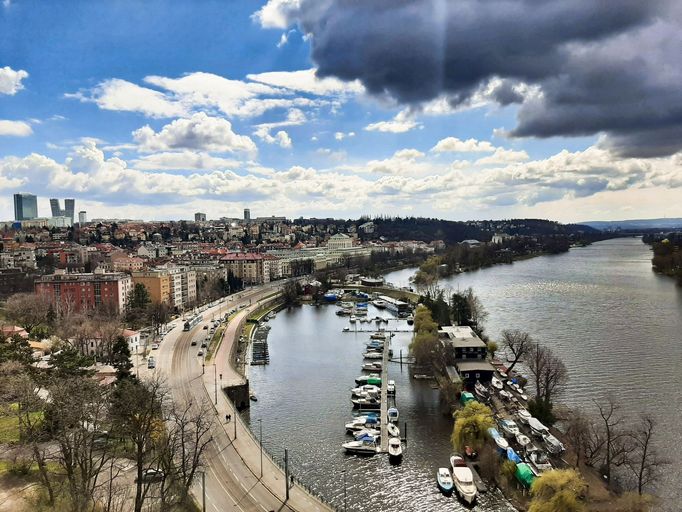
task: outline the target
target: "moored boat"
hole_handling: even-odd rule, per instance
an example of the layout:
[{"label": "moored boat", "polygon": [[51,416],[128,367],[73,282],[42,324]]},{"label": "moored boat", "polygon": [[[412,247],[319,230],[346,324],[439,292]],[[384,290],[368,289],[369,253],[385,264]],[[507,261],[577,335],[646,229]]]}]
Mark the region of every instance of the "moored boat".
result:
[{"label": "moored boat", "polygon": [[475,385],[474,386],[474,391],[476,395],[480,398],[486,401],[489,397],[489,392],[487,388],[480,381],[476,381]]},{"label": "moored boat", "polygon": [[515,436],[515,437],[517,444],[522,448],[524,448],[531,443],[531,441],[529,437],[524,434],[520,432]]},{"label": "moored boat", "polygon": [[396,423],[399,419],[399,412],[397,408],[395,407],[390,407],[387,412],[387,417],[388,421],[392,423]]},{"label": "moored boat", "polygon": [[388,423],[387,426],[387,431],[390,437],[400,437],[400,431],[398,427],[394,424],[392,423]]},{"label": "moored boat", "polygon": [[454,454],[450,459],[453,481],[457,494],[462,500],[471,505],[476,499],[477,493],[477,489],[474,483],[472,470],[467,465],[463,458],[459,454]]},{"label": "moored boat", "polygon": [[373,455],[377,453],[379,449],[377,445],[375,440],[370,440],[366,439],[364,440],[354,441],[350,441],[342,444],[342,446],[347,452],[362,455]]},{"label": "moored boat", "polygon": [[378,299],[375,300],[371,303],[376,307],[380,309],[385,309],[387,305],[387,304],[384,300]]},{"label": "moored boat", "polygon": [[395,382],[394,380],[390,380],[388,381],[387,390],[387,394],[390,395],[395,395],[396,391],[396,387]]},{"label": "moored boat", "polygon": [[365,384],[352,389],[350,390],[353,395],[359,396],[364,393],[377,394],[381,393],[381,388],[376,385],[372,384]]},{"label": "moored boat", "polygon": [[491,379],[491,382],[492,386],[499,390],[502,390],[503,388],[503,382],[496,377],[494,375]]},{"label": "moored boat", "polygon": [[364,353],[363,354],[363,358],[368,359],[382,359],[384,355],[380,352],[374,351],[368,351]]},{"label": "moored boat", "polygon": [[349,320],[351,323],[355,323],[357,319],[357,317],[353,314],[352,314],[349,319]]},{"label": "moored boat", "polygon": [[437,472],[437,484],[439,488],[444,494],[449,495],[452,493],[454,486],[453,480],[449,468],[439,468]]},{"label": "moored boat", "polygon": [[379,410],[381,407],[381,401],[375,398],[371,397],[365,398],[355,398],[351,399],[354,408],[362,410]]},{"label": "moored boat", "polygon": [[380,372],[382,369],[382,363],[380,362],[369,362],[371,363],[367,363],[363,364],[362,369],[363,371]]},{"label": "moored boat", "polygon": [[376,439],[380,438],[380,430],[373,428],[363,428],[363,429],[353,432],[353,436],[355,440],[359,440],[365,437],[370,436]]},{"label": "moored boat", "polygon": [[393,462],[399,462],[402,458],[403,452],[401,440],[396,437],[394,437],[388,440],[388,449],[389,459]]}]

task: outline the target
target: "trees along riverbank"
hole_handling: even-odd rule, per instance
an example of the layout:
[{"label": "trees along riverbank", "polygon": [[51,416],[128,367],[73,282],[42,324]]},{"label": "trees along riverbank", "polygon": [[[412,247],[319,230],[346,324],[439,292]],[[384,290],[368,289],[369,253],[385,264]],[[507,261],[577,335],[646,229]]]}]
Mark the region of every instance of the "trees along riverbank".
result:
[{"label": "trees along riverbank", "polygon": [[644,235],[643,242],[650,244],[654,255],[652,259],[652,265],[654,270],[669,276],[676,278],[678,285],[682,285],[682,233],[678,232],[665,235]]},{"label": "trees along riverbank", "polygon": [[[647,415],[634,421],[621,415],[619,404],[608,396],[581,409],[555,411],[555,406],[569,378],[566,368],[560,358],[548,346],[534,340],[529,333],[517,330],[504,330],[498,344],[486,335],[484,325],[487,313],[472,289],[450,295],[436,286],[424,295],[415,314],[414,337],[410,347],[416,363],[429,368],[435,375],[440,375],[441,393],[449,407],[455,407],[452,444],[457,451],[469,445],[478,449],[481,476],[501,487],[520,509],[533,512],[570,511],[629,512],[649,511],[656,498],[648,492],[668,461],[652,447],[658,425]],[[566,450],[556,469],[542,474],[526,493],[516,478],[516,465],[499,457],[487,436],[487,428],[496,424],[494,408],[472,401],[460,408],[458,398],[462,386],[453,385],[444,375],[448,356],[438,338],[439,325],[469,325],[487,343],[490,356],[500,349],[511,355],[507,374],[519,378],[522,386],[534,391],[527,407],[530,413],[547,426],[558,425],[551,432],[563,440]],[[528,378],[522,378],[518,370],[522,366],[528,373]]]}]

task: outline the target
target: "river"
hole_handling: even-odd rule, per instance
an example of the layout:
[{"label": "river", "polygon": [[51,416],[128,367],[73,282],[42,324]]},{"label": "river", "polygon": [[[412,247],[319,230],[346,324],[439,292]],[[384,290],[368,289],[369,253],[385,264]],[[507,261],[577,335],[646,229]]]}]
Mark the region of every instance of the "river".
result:
[{"label": "river", "polygon": [[[552,347],[563,359],[572,377],[561,400],[590,410],[593,401],[613,392],[622,405],[621,413],[634,422],[643,411],[651,412],[658,421],[658,447],[676,454],[681,430],[677,416],[682,400],[680,369],[682,360],[682,294],[671,279],[654,274],[650,266],[651,253],[639,238],[607,240],[560,255],[541,257],[454,276],[443,281],[443,286],[462,289],[472,286],[489,312],[485,329],[494,340],[505,327],[527,330],[535,339]],[[246,415],[258,435],[258,419],[262,419],[264,447],[280,460],[285,447],[289,449],[295,476],[343,511],[345,478],[348,510],[399,511],[460,510],[455,498],[445,498],[435,489],[435,470],[440,466],[447,466],[452,420],[444,416],[438,404],[438,395],[427,382],[410,379],[407,369],[392,363],[389,374],[397,382],[397,402],[402,420],[408,421],[408,443],[402,465],[392,467],[383,455],[369,459],[345,456],[339,444],[347,440],[343,425],[350,418],[349,390],[362,365],[361,351],[369,335],[340,332],[349,320],[336,316],[334,306],[303,306],[278,313],[269,323],[270,366],[250,367],[249,379],[258,399]],[[665,471],[658,490],[668,504],[681,501],[680,478],[682,465],[678,457]],[[475,510],[488,512],[513,510],[497,493],[484,495]],[[387,274],[386,280],[403,287],[416,269],[407,269]],[[396,354],[409,343],[409,333],[399,333],[393,341]],[[370,308],[369,316],[389,314]]]}]

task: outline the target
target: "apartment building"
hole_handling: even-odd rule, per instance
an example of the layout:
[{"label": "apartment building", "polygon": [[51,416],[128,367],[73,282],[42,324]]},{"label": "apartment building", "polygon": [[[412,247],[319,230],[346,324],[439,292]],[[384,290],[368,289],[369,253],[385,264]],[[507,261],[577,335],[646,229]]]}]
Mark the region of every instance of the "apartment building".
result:
[{"label": "apartment building", "polygon": [[149,271],[131,272],[133,284],[142,284],[147,288],[150,298],[153,303],[163,303],[171,305],[171,279],[169,273],[165,270],[147,270]]},{"label": "apartment building", "polygon": [[240,278],[246,284],[261,284],[270,282],[270,261],[261,254],[251,253],[232,253],[221,258],[221,262],[225,264],[228,270],[236,277]]},{"label": "apartment building", "polygon": [[131,277],[126,274],[98,272],[90,273],[72,273],[58,272],[54,274],[39,277],[35,283],[35,291],[45,297],[59,308],[70,308],[78,312],[102,308],[110,308],[117,314],[123,312],[133,285]]}]

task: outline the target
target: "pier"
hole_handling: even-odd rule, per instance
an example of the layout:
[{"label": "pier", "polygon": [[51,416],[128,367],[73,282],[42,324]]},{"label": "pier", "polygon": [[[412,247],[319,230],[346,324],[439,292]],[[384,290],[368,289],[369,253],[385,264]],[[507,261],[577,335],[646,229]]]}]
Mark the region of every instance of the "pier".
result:
[{"label": "pier", "polygon": [[385,339],[382,362],[381,383],[381,404],[380,408],[381,416],[381,452],[386,453],[388,450],[388,444],[389,436],[387,428],[388,418],[388,364],[391,339],[392,338],[388,337]]}]

